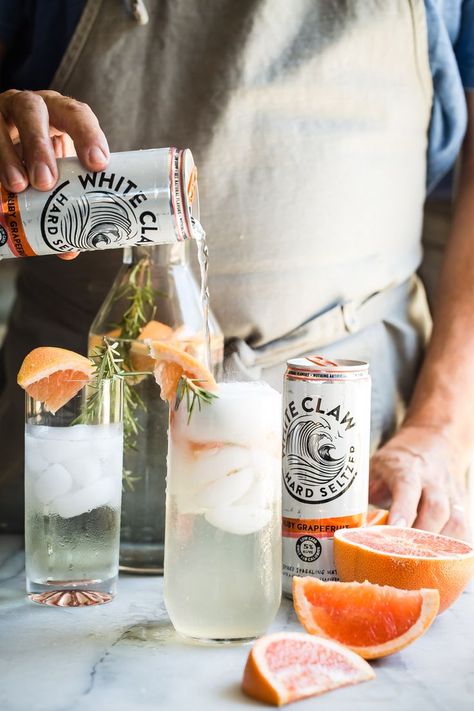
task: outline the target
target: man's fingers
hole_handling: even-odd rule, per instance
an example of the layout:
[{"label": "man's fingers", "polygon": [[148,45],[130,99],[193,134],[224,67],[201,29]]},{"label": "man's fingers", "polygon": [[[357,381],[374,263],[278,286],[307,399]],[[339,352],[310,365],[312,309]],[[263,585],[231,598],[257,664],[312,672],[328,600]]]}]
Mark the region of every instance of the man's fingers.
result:
[{"label": "man's fingers", "polygon": [[64,144],[62,140],[62,136],[52,136],[51,139],[55,156],[57,158],[61,158],[65,156],[64,148]]},{"label": "man's fingers", "polygon": [[414,527],[424,530],[435,532],[440,532],[449,519],[450,513],[450,506],[447,492],[439,488],[428,487],[422,492],[418,515],[414,522]]},{"label": "man's fingers", "polygon": [[46,91],[40,93],[47,106],[51,122],[59,130],[70,135],[74,143],[78,158],[85,167],[90,170],[100,170],[105,168],[108,162],[110,154],[106,138],[95,115],[88,105],[52,91]]},{"label": "man's fingers", "polygon": [[469,540],[470,534],[465,507],[458,501],[450,503],[450,516],[445,526],[441,529],[441,533],[448,536],[465,540]]},{"label": "man's fingers", "polygon": [[411,526],[416,518],[418,505],[421,493],[421,485],[418,475],[409,476],[398,472],[398,476],[393,476],[392,501],[388,521],[388,525]]},{"label": "man's fingers", "polygon": [[0,181],[7,190],[14,192],[19,192],[25,189],[28,184],[28,179],[23,165],[11,140],[8,128],[2,116],[0,114]]},{"label": "man's fingers", "polygon": [[32,186],[40,190],[50,190],[57,181],[57,167],[52,144],[49,133],[49,116],[47,107],[43,99],[37,92],[22,91],[12,95],[6,105],[7,117],[17,127],[22,147],[24,161]]}]

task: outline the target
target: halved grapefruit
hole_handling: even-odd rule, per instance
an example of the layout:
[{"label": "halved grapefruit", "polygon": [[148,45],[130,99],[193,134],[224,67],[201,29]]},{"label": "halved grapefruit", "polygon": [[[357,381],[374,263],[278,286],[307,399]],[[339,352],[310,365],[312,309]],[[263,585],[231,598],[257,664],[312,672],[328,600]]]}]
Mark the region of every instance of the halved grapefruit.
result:
[{"label": "halved grapefruit", "polygon": [[293,600],[296,613],[301,623],[307,632],[329,638],[345,645],[364,658],[373,659],[389,655],[402,649],[422,635],[432,623],[438,611],[440,598],[438,590],[400,590],[394,587],[376,585],[368,582],[358,583],[324,582],[316,578],[294,576],[293,581]]},{"label": "halved grapefruit", "polygon": [[180,377],[184,375],[193,380],[201,387],[208,391],[213,392],[217,391],[217,384],[211,372],[197,359],[174,344],[163,341],[147,341],[150,355],[155,361],[154,370],[155,378],[161,389],[161,398],[171,403],[175,398]]},{"label": "halved grapefruit", "polygon": [[375,674],[369,664],[358,655],[334,641],[301,633],[282,632],[265,636],[255,642],[247,660],[241,689],[250,697],[273,705],[280,706],[299,699],[321,694],[336,688],[354,684],[374,678]]},{"label": "halved grapefruit", "polygon": [[25,358],[18,373],[17,380],[18,384],[33,398],[44,404],[45,408],[54,414],[73,397],[91,380],[95,367],[89,359],[72,351],[60,348],[50,347],[39,347],[30,352]]},{"label": "halved grapefruit", "polygon": [[336,566],[340,579],[346,582],[367,580],[380,585],[390,585],[398,588],[416,590],[423,588],[439,589],[440,597],[440,612],[444,611],[456,600],[474,574],[474,548],[467,543],[453,538],[416,529],[388,526],[373,526],[363,528],[339,530],[334,533],[334,553]]}]

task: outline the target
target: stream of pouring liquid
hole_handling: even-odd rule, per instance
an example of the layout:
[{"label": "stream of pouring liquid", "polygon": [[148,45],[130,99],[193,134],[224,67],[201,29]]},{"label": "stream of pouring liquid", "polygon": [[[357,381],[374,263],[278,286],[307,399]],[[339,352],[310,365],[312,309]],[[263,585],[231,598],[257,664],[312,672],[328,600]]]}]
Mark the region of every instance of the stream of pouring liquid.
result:
[{"label": "stream of pouring liquid", "polygon": [[201,306],[204,324],[205,346],[205,358],[207,367],[212,373],[211,348],[211,343],[209,317],[209,299],[208,276],[208,270],[209,254],[206,239],[206,234],[200,223],[193,217],[193,224],[195,236],[195,240],[197,245],[197,253],[200,270],[201,288]]}]

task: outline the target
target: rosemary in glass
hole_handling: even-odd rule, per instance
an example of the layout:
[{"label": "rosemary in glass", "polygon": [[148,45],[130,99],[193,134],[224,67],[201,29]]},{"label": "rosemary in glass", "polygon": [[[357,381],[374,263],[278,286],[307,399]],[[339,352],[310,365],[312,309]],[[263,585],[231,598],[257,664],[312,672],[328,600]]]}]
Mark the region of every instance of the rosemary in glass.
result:
[{"label": "rosemary in glass", "polygon": [[[150,257],[143,257],[132,267],[126,284],[117,292],[115,300],[125,298],[129,301],[129,305],[119,322],[115,325],[120,331],[120,339],[131,341],[128,343],[122,343],[122,357],[123,368],[131,373],[133,369],[130,357],[131,342],[139,338],[141,328],[154,316],[156,308],[154,302],[156,292],[152,286]],[[124,381],[124,449],[136,449],[137,438],[140,428],[135,415],[138,408],[146,411],[146,405],[137,390],[132,383]]]},{"label": "rosemary in glass", "polygon": [[213,400],[218,398],[218,395],[207,390],[199,384],[206,382],[199,379],[193,379],[183,374],[179,379],[175,401],[175,410],[177,410],[184,399],[185,401],[188,414],[188,425],[193,412],[197,403],[199,411],[201,411],[202,406],[211,404]]}]

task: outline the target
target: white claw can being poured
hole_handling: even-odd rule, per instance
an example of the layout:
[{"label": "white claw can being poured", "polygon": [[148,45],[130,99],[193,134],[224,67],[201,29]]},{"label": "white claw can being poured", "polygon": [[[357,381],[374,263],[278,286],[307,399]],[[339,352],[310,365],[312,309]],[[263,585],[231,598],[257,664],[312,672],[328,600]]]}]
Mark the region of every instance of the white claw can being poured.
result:
[{"label": "white claw can being poured", "polygon": [[291,597],[293,576],[314,576],[324,580],[338,580],[333,554],[333,538],[335,530],[364,525],[368,503],[369,444],[370,436],[370,379],[367,362],[348,360],[331,360],[318,356],[288,360],[284,384],[283,419],[283,456],[282,465],[283,485],[282,522],[283,544],[283,592]]},{"label": "white claw can being poured", "polygon": [[0,185],[2,205],[0,216],[0,258],[20,257],[114,248],[137,245],[161,244],[184,240],[196,236],[195,225],[199,215],[196,169],[191,151],[168,148],[163,148],[112,154],[107,168],[97,172],[87,171],[76,158],[58,159],[59,177],[56,186],[50,192],[41,192],[30,187],[22,193],[10,193]]}]

